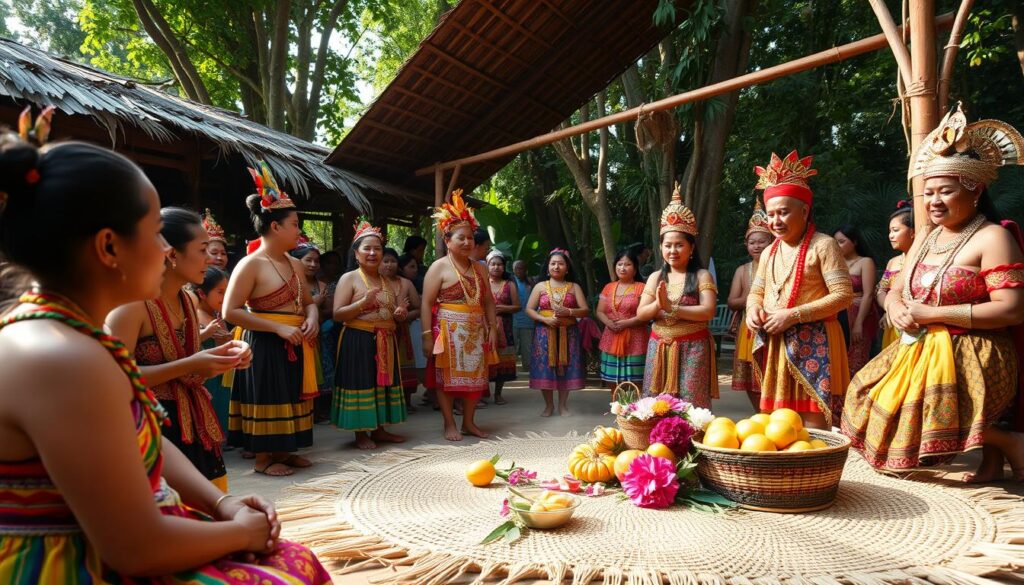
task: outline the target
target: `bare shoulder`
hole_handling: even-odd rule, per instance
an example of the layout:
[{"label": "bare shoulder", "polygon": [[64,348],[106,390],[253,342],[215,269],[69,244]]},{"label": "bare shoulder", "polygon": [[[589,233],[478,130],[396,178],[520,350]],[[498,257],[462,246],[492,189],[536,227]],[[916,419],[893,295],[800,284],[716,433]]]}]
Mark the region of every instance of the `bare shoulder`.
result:
[{"label": "bare shoulder", "polygon": [[256,255],[248,255],[241,259],[236,266],[231,276],[239,275],[239,276],[247,274],[258,267],[258,263],[262,260]]},{"label": "bare shoulder", "polygon": [[286,256],[293,268],[297,273],[301,273],[304,269],[304,267],[300,259],[295,258],[289,254],[286,254]]},{"label": "bare shoulder", "polygon": [[648,277],[646,285],[650,287],[655,287],[658,285],[661,275],[661,271],[659,270],[653,273]]},{"label": "bare shoulder", "polygon": [[705,284],[714,284],[714,280],[711,274],[708,270],[704,269],[698,269],[697,275],[698,283]]},{"label": "bare shoulder", "polygon": [[997,224],[990,223],[981,228],[975,237],[976,245],[980,247],[983,259],[990,255],[1000,258],[1002,262],[1011,262],[1016,263],[1024,260],[1024,252],[1009,229]]},{"label": "bare shoulder", "polygon": [[137,301],[122,305],[116,308],[107,316],[106,323],[109,325],[116,325],[120,327],[133,323],[140,323],[146,316],[146,312],[145,301]]}]

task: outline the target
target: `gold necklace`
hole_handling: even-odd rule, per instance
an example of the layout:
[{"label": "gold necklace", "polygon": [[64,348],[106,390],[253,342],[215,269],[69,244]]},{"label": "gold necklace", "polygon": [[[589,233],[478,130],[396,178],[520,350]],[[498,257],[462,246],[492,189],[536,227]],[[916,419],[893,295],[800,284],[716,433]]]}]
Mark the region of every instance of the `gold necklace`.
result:
[{"label": "gold necklace", "polygon": [[[470,260],[468,269],[464,272],[459,269],[450,253],[447,257],[458,279],[464,293],[468,305],[475,306],[480,304],[480,287],[476,277],[475,271],[473,268],[473,261]],[[473,287],[474,293],[471,296],[467,282],[467,278],[463,275],[471,270],[473,270],[473,281],[477,284]]]},{"label": "gold necklace", "polygon": [[[781,243],[777,254],[771,254],[771,271],[772,280],[769,289],[772,294],[772,298],[773,304],[777,305],[782,295],[785,285],[794,274],[795,263],[799,253],[799,247],[795,250],[787,265],[785,257],[785,247]],[[777,269],[780,259],[783,267],[783,275],[780,281]]]},{"label": "gold necklace", "polygon": [[[378,274],[379,287],[383,296],[383,301],[373,300],[378,303],[378,308],[375,314],[382,320],[388,320],[392,318],[393,314],[392,310],[393,306],[392,299],[397,300],[397,294],[394,293],[387,284],[383,276]],[[363,283],[368,292],[371,288],[369,280],[361,266],[358,270]]]},{"label": "gold necklace", "polygon": [[556,307],[560,308],[564,308],[564,301],[569,289],[570,285],[566,284],[560,288],[552,289],[551,283],[551,279],[545,282],[546,288],[553,311]]},{"label": "gold necklace", "polygon": [[[934,245],[943,228],[935,229],[926,239],[918,253],[910,270],[906,271],[905,283],[902,296],[905,302],[914,301],[924,303],[943,279],[946,272],[952,265],[954,259],[959,251],[980,229],[987,219],[981,214],[977,214],[952,242],[953,246],[943,245],[943,253]],[[913,276],[930,252],[946,255],[938,267],[923,274],[921,278],[921,285],[925,288],[920,298],[912,293]],[[936,298],[934,303],[938,305],[940,299]]]},{"label": "gold necklace", "polygon": [[[264,249],[264,254],[277,274],[288,288],[294,295],[293,303],[296,313],[301,313],[302,309],[301,296],[302,298],[302,291],[301,280],[297,278],[297,274],[293,265],[289,260],[288,264],[291,269],[291,279],[286,279],[278,268],[276,264],[267,251]],[[293,278],[296,283],[296,287],[292,291],[291,282]]]}]

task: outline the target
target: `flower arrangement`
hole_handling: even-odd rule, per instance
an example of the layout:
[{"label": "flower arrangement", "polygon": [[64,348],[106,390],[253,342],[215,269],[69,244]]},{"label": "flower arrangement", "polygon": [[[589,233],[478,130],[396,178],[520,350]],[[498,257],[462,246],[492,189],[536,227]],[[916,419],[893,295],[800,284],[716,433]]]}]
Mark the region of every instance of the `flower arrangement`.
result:
[{"label": "flower arrangement", "polygon": [[651,443],[661,443],[665,445],[678,457],[684,457],[690,450],[692,443],[692,437],[698,432],[686,417],[668,417],[659,420],[651,431],[649,437]]},{"label": "flower arrangement", "polygon": [[638,398],[635,392],[624,389],[616,394],[616,401],[610,402],[610,409],[611,413],[624,419],[636,421],[648,421],[654,418],[661,418],[671,416],[683,416],[691,405],[677,397],[666,394],[642,398]]}]

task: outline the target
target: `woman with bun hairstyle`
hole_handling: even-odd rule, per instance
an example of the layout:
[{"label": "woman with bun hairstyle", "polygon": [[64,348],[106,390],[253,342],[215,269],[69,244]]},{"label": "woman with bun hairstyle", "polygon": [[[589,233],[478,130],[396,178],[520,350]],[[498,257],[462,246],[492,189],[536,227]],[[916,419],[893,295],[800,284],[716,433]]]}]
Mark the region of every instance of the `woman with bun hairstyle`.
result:
[{"label": "woman with bun hairstyle", "polygon": [[[4,290],[30,282],[18,295],[0,298],[0,352],[5,362],[0,371],[0,580],[4,584],[180,583],[328,583],[329,577],[309,549],[279,539],[280,523],[273,505],[259,496],[227,496],[211,484],[170,441],[160,440],[167,414],[148,387],[124,344],[101,329],[114,307],[159,297],[168,247],[162,236],[158,195],[141,170],[124,157],[91,144],[66,143],[41,150],[0,137],[0,262],[8,262]],[[46,238],[37,237],[40,224],[49,228]],[[24,274],[19,279],[10,274],[11,266]]]},{"label": "woman with bun hairstyle", "polygon": [[318,396],[315,342],[319,331],[319,314],[305,281],[303,263],[287,253],[298,245],[301,233],[295,205],[285,192],[280,191],[266,164],[260,161],[259,170],[251,169],[258,193],[249,196],[246,202],[261,242],[259,248],[240,262],[231,276],[224,304],[226,320],[240,327],[235,334],[249,344],[253,352],[252,367],[235,374],[229,413],[229,444],[255,454],[254,471],[270,476],[289,476],[297,469],[312,466],[309,460],[294,453],[297,449],[312,446],[313,400]]}]

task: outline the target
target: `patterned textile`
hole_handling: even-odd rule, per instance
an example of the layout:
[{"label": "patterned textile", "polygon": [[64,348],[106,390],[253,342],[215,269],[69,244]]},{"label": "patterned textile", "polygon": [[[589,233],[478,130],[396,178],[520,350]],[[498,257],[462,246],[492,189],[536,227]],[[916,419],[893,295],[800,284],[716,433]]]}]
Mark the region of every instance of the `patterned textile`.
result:
[{"label": "patterned textile", "polygon": [[[493,382],[503,382],[516,380],[516,349],[513,334],[513,313],[498,314],[498,337],[497,350],[499,362],[489,367],[489,379]],[[512,305],[511,281],[505,280],[498,294],[494,296],[496,305]]]},{"label": "patterned textile", "polygon": [[[432,355],[428,362],[427,380],[429,388],[460,394],[469,399],[489,391],[488,366],[497,359],[492,348],[487,347],[486,330],[486,316],[480,303],[470,304],[460,282],[439,291],[433,311],[434,315],[432,326],[435,343]],[[466,281],[470,296],[478,298],[484,286],[477,272],[473,270],[473,278]]]},{"label": "patterned textile", "polygon": [[[259,556],[253,564],[226,558],[192,569],[160,577],[140,578],[118,575],[105,565],[81,529],[40,460],[34,459],[15,463],[0,463],[0,583],[12,585],[58,584],[67,585],[89,585],[97,583],[172,585],[177,584],[246,585],[257,583],[264,585],[317,585],[331,582],[331,578],[308,548],[282,540],[270,554]],[[145,468],[155,503],[162,514],[206,521],[209,517],[183,504],[175,491],[169,487],[162,477],[161,435],[157,415],[137,394],[129,404],[135,424],[141,463]],[[10,323],[11,319],[0,322],[0,328]]]},{"label": "patterned textile", "polygon": [[[703,408],[710,408],[712,398],[718,398],[717,368],[714,342],[707,323],[664,318],[657,318],[654,324],[648,345],[643,386],[643,394],[648,395],[664,393],[672,394]],[[680,306],[695,306],[700,303],[699,293],[683,295],[684,283],[668,284],[669,299],[675,296]]]},{"label": "patterned textile", "polygon": [[629,381],[638,384],[642,383],[644,376],[647,356],[643,353],[637,355],[617,356],[601,351],[600,356],[600,375],[603,382],[618,384],[625,381]]},{"label": "patterned textile", "polygon": [[[871,357],[871,349],[878,330],[878,316],[875,307],[875,300],[871,298],[867,309],[868,313],[864,318],[862,329],[863,334],[860,342],[855,342],[851,339],[848,349],[848,358],[851,376],[861,369]],[[854,296],[853,302],[849,309],[849,322],[852,329],[862,308],[863,281],[860,275],[851,275],[851,279]]]},{"label": "patterned textile", "polygon": [[[983,444],[982,433],[1008,410],[1018,393],[1021,349],[1006,330],[959,330],[940,325],[930,325],[922,338],[910,345],[900,343],[889,346],[855,377],[849,388],[842,425],[843,432],[850,437],[854,447],[875,467],[902,470],[944,462],[961,452],[978,448]],[[992,272],[977,273],[969,269],[955,266],[949,268],[928,299],[944,306],[988,301],[986,279]],[[922,280],[925,274],[931,274],[934,266],[921,263],[915,269],[911,284],[915,297],[923,292]]]},{"label": "patterned textile", "polygon": [[[644,355],[650,334],[649,328],[644,324],[617,332],[606,327],[601,337],[599,348],[602,352],[616,356],[629,356]],[[625,293],[620,296],[615,296],[618,289],[618,282],[612,282],[605,286],[600,295],[600,300],[604,302],[606,315],[613,320],[619,320],[635,318],[643,289],[643,283],[637,283],[626,289]]]},{"label": "patterned textile", "polygon": [[[530,369],[530,387],[534,389],[549,390],[578,390],[585,386],[586,375],[579,329],[575,324],[554,328],[538,323],[534,331]],[[539,297],[538,312],[551,312],[553,305],[545,289]],[[577,300],[572,292],[568,292],[564,295],[563,306],[569,309],[578,308]],[[559,355],[561,349],[565,350],[565,363],[561,363],[563,356]],[[551,364],[553,355],[556,355],[556,365]]]},{"label": "patterned textile", "polygon": [[[398,355],[400,366],[400,380],[402,389],[407,392],[414,392],[418,387],[418,380],[416,368],[415,349],[412,339],[411,326],[410,322],[406,321],[401,323],[396,323],[396,339]],[[422,344],[419,349],[422,351]]]},{"label": "patterned textile", "polygon": [[[354,320],[344,324],[339,341],[339,357],[331,415],[332,422],[341,429],[352,431],[372,431],[386,424],[397,424],[405,421],[406,415],[403,390],[399,376],[398,352],[393,349],[388,355],[392,361],[392,378],[383,385],[378,377],[377,361],[380,357],[378,349],[378,337],[374,330],[373,323]],[[391,344],[396,339],[391,336]]]}]

